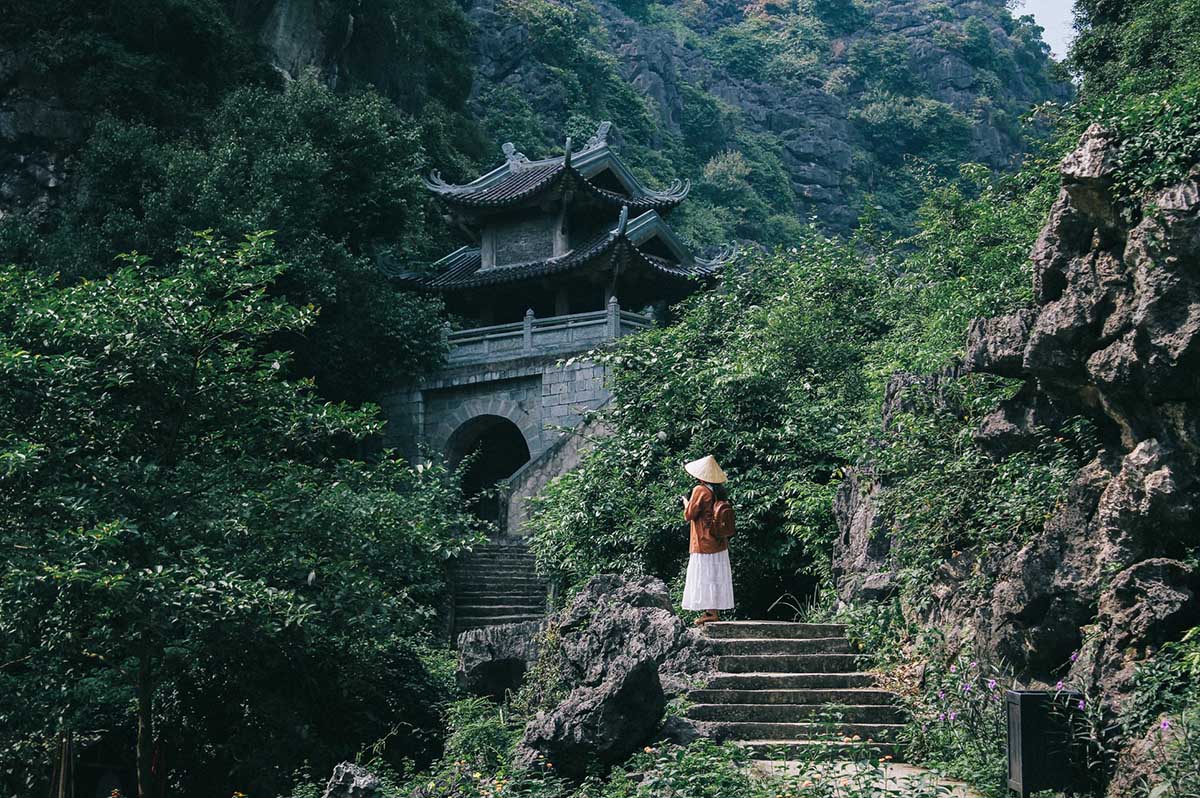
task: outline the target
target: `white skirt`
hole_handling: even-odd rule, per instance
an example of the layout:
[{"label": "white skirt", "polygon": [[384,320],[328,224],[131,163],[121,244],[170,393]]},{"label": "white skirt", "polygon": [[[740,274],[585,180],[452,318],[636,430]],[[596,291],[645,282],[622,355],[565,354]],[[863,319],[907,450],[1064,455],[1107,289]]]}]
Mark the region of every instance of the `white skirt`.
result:
[{"label": "white skirt", "polygon": [[682,602],[682,607],[687,610],[718,610],[731,609],[735,606],[729,555],[727,551],[711,554],[694,553],[690,555]]}]

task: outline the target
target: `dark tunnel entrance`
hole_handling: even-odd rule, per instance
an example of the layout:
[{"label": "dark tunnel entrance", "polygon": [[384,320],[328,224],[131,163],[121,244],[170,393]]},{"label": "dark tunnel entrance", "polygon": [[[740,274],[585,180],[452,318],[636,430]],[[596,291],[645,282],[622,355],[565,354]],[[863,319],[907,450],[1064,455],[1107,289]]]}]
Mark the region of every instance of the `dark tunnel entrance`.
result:
[{"label": "dark tunnel entrance", "polygon": [[497,482],[507,479],[530,460],[530,450],[521,430],[512,422],[500,416],[486,415],[469,420],[453,433],[447,445],[447,455],[452,465],[457,465],[466,457],[474,455],[462,476],[462,487],[476,515],[485,520],[499,524],[503,523],[503,506],[506,498],[487,493]]}]

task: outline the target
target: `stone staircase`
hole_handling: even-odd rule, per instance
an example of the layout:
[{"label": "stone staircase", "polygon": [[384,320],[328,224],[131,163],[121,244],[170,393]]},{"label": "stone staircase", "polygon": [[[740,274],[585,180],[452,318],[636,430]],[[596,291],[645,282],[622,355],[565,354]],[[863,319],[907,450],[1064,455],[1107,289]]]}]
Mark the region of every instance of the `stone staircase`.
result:
[{"label": "stone staircase", "polygon": [[476,628],[541,619],[546,612],[547,583],[535,573],[534,559],[521,540],[504,539],[481,546],[457,561],[451,571],[454,613],[453,636],[456,641],[460,633]]},{"label": "stone staircase", "polygon": [[718,653],[717,674],[701,689],[690,691],[688,717],[711,724],[713,736],[751,749],[755,757],[769,758],[781,751],[791,757],[815,750],[833,755],[896,755],[896,735],[903,725],[903,717],[892,693],[875,687],[875,675],[861,671],[842,625],[759,621],[729,621],[706,624],[705,633]]}]

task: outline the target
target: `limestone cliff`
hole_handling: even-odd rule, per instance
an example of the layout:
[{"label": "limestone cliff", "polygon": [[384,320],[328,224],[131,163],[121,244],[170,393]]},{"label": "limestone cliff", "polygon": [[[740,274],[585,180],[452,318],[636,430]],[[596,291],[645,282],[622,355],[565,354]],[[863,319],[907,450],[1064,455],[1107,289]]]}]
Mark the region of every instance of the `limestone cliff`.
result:
[{"label": "limestone cliff", "polygon": [[[561,145],[557,138],[573,119],[581,127],[614,116],[631,160],[702,181],[708,160],[727,151],[746,156],[750,200],[728,196],[728,188],[714,177],[710,207],[740,216],[816,218],[832,231],[847,230],[868,202],[883,202],[889,215],[912,211],[911,185],[896,182],[907,158],[930,160],[948,170],[967,159],[1000,169],[1012,166],[1022,147],[1018,118],[1035,103],[1068,95],[1031,22],[1014,19],[1001,0],[907,0],[901,3],[818,2],[814,11],[787,3],[690,0],[663,4],[577,0],[558,5],[539,0],[476,0],[462,9],[452,2],[417,4],[398,0],[225,0],[223,18],[202,20],[220,32],[212,41],[261,62],[224,82],[205,73],[218,71],[223,53],[184,52],[160,58],[148,37],[112,21],[105,33],[127,50],[125,67],[155,66],[189,98],[189,80],[201,88],[196,94],[217,98],[232,80],[294,79],[309,69],[340,91],[371,85],[413,114],[430,106],[458,110],[464,103],[483,129],[459,136],[468,156],[488,162],[495,153],[475,151],[482,140],[513,137],[531,154]],[[97,94],[59,90],[80,77],[70,58],[86,56],[87,20],[50,20],[34,55],[21,40],[7,43],[0,64],[0,214],[49,206],[69,175],[69,161],[100,114],[123,110],[95,105]],[[56,38],[82,47],[73,57],[44,52]],[[707,216],[694,225],[724,236]],[[795,226],[791,220],[773,237],[782,240]],[[70,26],[71,41],[52,25]],[[97,78],[121,82],[118,73]]]},{"label": "limestone cliff", "polygon": [[[935,586],[933,607],[916,621],[948,631],[951,642],[972,645],[980,656],[1009,663],[1029,682],[1052,683],[1069,663],[1069,681],[1101,697],[1109,711],[1118,712],[1129,698],[1134,665],[1200,621],[1200,576],[1189,561],[1200,539],[1200,220],[1200,170],[1152,198],[1142,210],[1121,206],[1113,191],[1114,149],[1110,135],[1094,125],[1061,165],[1063,188],[1032,253],[1036,306],[1010,316],[977,321],[969,332],[967,370],[1023,379],[1026,387],[984,421],[975,437],[998,458],[1031,444],[1039,428],[1055,430],[1070,416],[1084,416],[1098,427],[1101,442],[1096,456],[1079,470],[1068,492],[1034,538],[987,556],[964,551],[941,567]],[[837,507],[842,532],[837,563],[843,599],[873,598],[889,579],[889,520],[877,501],[880,484],[865,471],[844,483]],[[962,586],[979,570],[992,576],[989,593],[980,601]],[[1136,765],[1128,755],[1122,768]]]}]

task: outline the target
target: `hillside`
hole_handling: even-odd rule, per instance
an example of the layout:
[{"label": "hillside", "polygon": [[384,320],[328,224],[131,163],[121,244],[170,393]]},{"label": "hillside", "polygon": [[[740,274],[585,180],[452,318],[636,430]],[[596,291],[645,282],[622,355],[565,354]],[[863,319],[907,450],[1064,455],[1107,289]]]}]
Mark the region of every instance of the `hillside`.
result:
[{"label": "hillside", "polygon": [[865,207],[898,228],[910,226],[922,183],[907,167],[953,177],[960,162],[977,161],[999,170],[1014,167],[1022,150],[1021,116],[1040,101],[1065,98],[1068,89],[1029,18],[1014,19],[1000,0],[889,3],[828,0],[812,3],[613,3],[480,0],[464,11],[450,1],[413,5],[395,0],[282,0],[252,3],[193,0],[171,4],[169,14],[152,21],[134,7],[92,8],[64,0],[41,10],[19,11],[0,25],[0,39],[10,43],[0,69],[0,137],[9,145],[0,170],[0,213],[43,212],[81,175],[73,158],[102,114],[147,123],[174,135],[185,134],[228,91],[238,85],[277,85],[314,69],[320,81],[342,93],[371,86],[425,126],[426,157],[453,178],[494,161],[497,142],[513,139],[531,157],[562,148],[564,134],[580,137],[602,119],[614,120],[627,158],[654,179],[691,178],[696,189],[683,229],[705,243],[736,238],[782,243],[812,217],[829,231],[848,231]]}]

